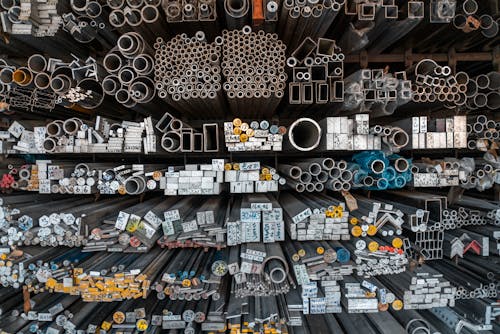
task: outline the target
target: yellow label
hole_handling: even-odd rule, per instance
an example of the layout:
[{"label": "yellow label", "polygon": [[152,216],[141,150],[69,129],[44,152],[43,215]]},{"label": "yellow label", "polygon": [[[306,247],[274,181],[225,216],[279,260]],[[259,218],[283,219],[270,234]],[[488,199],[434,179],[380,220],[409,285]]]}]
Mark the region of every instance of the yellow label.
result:
[{"label": "yellow label", "polygon": [[148,326],[148,322],[144,319],[139,319],[136,323],[136,327],[138,331],[143,331],[147,330]]},{"label": "yellow label", "polygon": [[373,241],[368,244],[368,249],[372,252],[374,252],[378,250],[379,246],[379,244],[377,242]]},{"label": "yellow label", "polygon": [[362,230],[360,226],[356,225],[351,229],[351,234],[355,237],[360,237],[362,233]]},{"label": "yellow label", "polygon": [[321,255],[324,254],[324,250],[325,251],[323,247],[317,247],[317,248],[316,250],[317,254]]},{"label": "yellow label", "polygon": [[118,324],[122,324],[125,320],[125,314],[123,312],[119,311],[118,311],[113,314],[113,321]]},{"label": "yellow label", "polygon": [[401,310],[403,307],[403,303],[402,301],[398,299],[399,300],[395,300],[392,304],[392,308],[397,311]]},{"label": "yellow label", "polygon": [[403,242],[401,238],[400,238],[397,237],[392,240],[392,246],[396,248],[401,248],[403,246]]},{"label": "yellow label", "polygon": [[105,321],[101,324],[101,328],[106,331],[109,331],[111,328],[112,324],[109,322]]},{"label": "yellow label", "polygon": [[368,226],[367,235],[372,236],[373,236],[377,233],[377,229],[374,225],[370,225]]}]

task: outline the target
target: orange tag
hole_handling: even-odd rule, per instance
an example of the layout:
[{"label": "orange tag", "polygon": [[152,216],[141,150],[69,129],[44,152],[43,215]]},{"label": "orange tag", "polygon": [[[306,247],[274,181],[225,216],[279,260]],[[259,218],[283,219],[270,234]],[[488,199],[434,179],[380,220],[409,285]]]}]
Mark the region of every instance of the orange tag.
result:
[{"label": "orange tag", "polygon": [[343,191],[341,192],[346,202],[346,204],[350,211],[354,211],[358,209],[358,207],[356,199],[347,191]]}]

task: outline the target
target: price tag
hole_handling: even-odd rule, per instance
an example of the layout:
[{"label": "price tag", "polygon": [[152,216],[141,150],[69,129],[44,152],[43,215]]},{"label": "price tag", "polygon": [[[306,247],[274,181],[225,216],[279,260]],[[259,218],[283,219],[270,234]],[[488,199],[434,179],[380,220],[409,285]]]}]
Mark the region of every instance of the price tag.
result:
[{"label": "price tag", "polygon": [[166,236],[172,235],[175,233],[174,226],[173,228],[173,223],[170,221],[163,221],[162,224],[162,228],[164,235],[168,235]]},{"label": "price tag", "polygon": [[161,226],[162,222],[162,221],[156,214],[151,211],[148,211],[144,217],[144,220],[148,222],[153,228],[157,229]]},{"label": "price tag", "polygon": [[178,210],[170,210],[172,211],[167,211],[164,213],[164,217],[165,221],[174,222],[172,221],[180,220],[180,214]]},{"label": "price tag", "polygon": [[131,215],[125,212],[121,211],[120,211],[115,223],[115,228],[119,230],[125,230],[126,227],[130,216]]}]

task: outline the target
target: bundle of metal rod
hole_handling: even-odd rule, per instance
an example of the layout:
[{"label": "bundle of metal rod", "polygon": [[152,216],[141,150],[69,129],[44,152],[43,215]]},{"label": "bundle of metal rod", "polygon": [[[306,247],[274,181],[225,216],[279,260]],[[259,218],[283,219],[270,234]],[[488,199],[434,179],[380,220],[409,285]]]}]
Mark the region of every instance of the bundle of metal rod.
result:
[{"label": "bundle of metal rod", "polygon": [[492,119],[488,119],[486,115],[480,115],[470,120],[467,126],[467,148],[471,149],[475,149],[483,151],[487,151],[491,149],[496,149],[497,145],[500,140],[500,122],[496,121]]},{"label": "bundle of metal rod", "polygon": [[75,216],[72,212],[65,213],[60,211],[69,209],[74,205],[90,203],[90,199],[75,203],[74,199],[70,201],[64,200],[51,202],[51,209],[53,213],[45,212],[46,204],[36,205],[28,203],[22,203],[25,205],[16,205],[16,208],[12,208],[6,205],[1,207],[2,212],[10,219],[2,219],[2,231],[0,239],[1,244],[7,246],[20,245],[28,245],[55,246],[59,245],[74,246],[78,246],[82,243],[84,236],[80,233],[82,216]]},{"label": "bundle of metal rod", "polygon": [[313,2],[295,1],[285,1],[282,6],[277,30],[279,35],[290,50],[294,50],[301,42],[309,38],[314,40],[324,36],[344,4],[346,0],[334,0],[332,1]]},{"label": "bundle of metal rod", "polygon": [[75,257],[75,251],[69,251],[62,254],[55,248],[45,249],[45,250],[35,247],[24,247],[22,250],[6,248],[2,248],[0,254],[1,262],[0,279],[0,283],[5,287],[12,287],[16,289],[20,288],[22,285],[27,287],[28,291],[38,293],[45,291],[45,283],[52,277],[59,278],[68,274],[71,270],[73,265],[86,256]]},{"label": "bundle of metal rod", "polygon": [[344,55],[334,40],[323,38],[319,38],[317,42],[308,37],[295,49],[287,60],[287,66],[292,70],[292,82],[289,83],[289,104],[325,104],[331,102],[339,102],[344,100]]},{"label": "bundle of metal rod", "polygon": [[295,324],[290,324],[289,319],[290,315],[287,309],[287,303],[288,299],[287,295],[277,295],[275,296],[251,296],[243,298],[230,298],[226,317],[227,321],[227,332],[233,334],[244,332],[253,333],[258,333],[266,331],[272,332],[291,333],[292,329],[291,326],[300,326],[302,323],[302,317],[294,311],[293,314],[299,319],[295,319]]},{"label": "bundle of metal rod", "polygon": [[212,159],[212,164],[188,164],[182,167],[169,167],[164,175],[165,181],[160,183],[160,189],[164,189],[164,194],[168,196],[185,195],[213,195],[220,194],[223,189],[223,182],[228,180],[224,180],[224,159]]},{"label": "bundle of metal rod", "polygon": [[22,95],[11,92],[7,101],[10,106],[27,110],[34,109],[51,110],[58,104],[71,108],[76,105],[88,109],[94,109],[101,105],[104,99],[102,88],[98,81],[98,74],[102,72],[100,67],[93,58],[89,57],[85,61],[73,56],[73,62],[67,63],[55,58],[46,58],[40,54],[34,54],[29,57],[26,66],[17,67],[3,66],[0,72],[0,81],[5,85],[12,86],[17,92],[26,94],[35,92],[43,98],[39,101],[23,98]]},{"label": "bundle of metal rod", "polygon": [[452,107],[465,105],[468,97],[475,96],[477,92],[476,86],[472,82],[466,72],[459,72],[454,75],[451,74],[451,68],[448,66],[441,66],[431,59],[423,59],[413,67],[414,71],[411,73],[412,81],[412,94],[411,98],[414,103],[435,103],[442,104],[448,107]]},{"label": "bundle of metal rod", "polygon": [[303,285],[315,281],[328,282],[322,285],[326,293],[331,283],[338,280],[343,280],[344,276],[348,276],[353,274],[355,264],[350,261],[350,252],[338,243],[319,242],[315,241],[311,242],[296,243],[290,242],[285,245],[287,258],[290,265],[293,266],[294,272],[298,285]]},{"label": "bundle of metal rod", "polygon": [[[398,208],[395,204],[374,200],[358,195],[355,197],[357,209],[351,211],[351,217],[350,222],[353,226],[351,229],[351,234],[355,237],[375,236],[377,233],[384,237],[388,236],[401,235],[403,231],[403,224],[410,219],[406,219],[405,218],[405,213]],[[407,218],[410,212],[407,211]],[[415,213],[415,211],[410,213]]]},{"label": "bundle of metal rod", "polygon": [[102,89],[104,93],[115,97],[118,102],[127,108],[132,108],[139,104],[143,104],[151,102],[154,98],[156,94],[156,87],[152,77],[154,65],[154,60],[151,56],[153,50],[141,35],[136,32],[129,32],[120,36],[115,47],[108,52],[103,60],[103,66],[109,75],[104,78],[102,82]]},{"label": "bundle of metal rod", "polygon": [[444,118],[438,118],[423,116],[418,116],[391,123],[395,126],[398,126],[408,133],[411,131],[411,143],[405,149],[429,149],[452,148],[467,148],[467,130],[468,126],[466,116],[455,116]]},{"label": "bundle of metal rod", "polygon": [[444,160],[437,160],[423,159],[422,162],[414,162],[413,168],[413,186],[418,187],[435,187],[458,186],[467,189],[475,188],[481,192],[492,187],[499,182],[496,172],[500,166],[500,161],[492,155],[487,153],[484,160],[475,160],[472,158],[463,158],[459,160],[455,158],[444,158]]},{"label": "bundle of metal rod", "polygon": [[[223,197],[219,196],[204,200],[187,198],[180,201],[166,212],[164,212],[164,219],[162,222],[164,236],[159,239],[157,243],[163,248],[193,248],[202,247],[206,249],[211,248],[216,248],[218,249],[226,247],[226,229],[229,228],[229,222],[227,222],[226,213],[228,209],[228,203]],[[185,209],[189,203],[189,212],[183,212],[182,217],[179,211]]]},{"label": "bundle of metal rod", "polygon": [[24,182],[18,188],[23,190],[36,191],[42,194],[58,193],[79,194],[89,194],[99,192],[102,194],[115,194],[115,193],[132,195],[154,190],[158,188],[158,183],[166,166],[159,167],[155,165],[124,165],[116,166],[113,164],[87,164],[83,163],[77,164],[59,161],[45,160],[36,160],[36,164],[22,168],[20,178]]},{"label": "bundle of metal rod", "polygon": [[478,14],[479,6],[478,2],[474,0],[465,0],[462,4],[462,6],[458,8],[460,12],[455,14],[453,18],[453,24],[455,28],[461,30],[465,33],[470,33],[477,30],[480,30],[483,36],[487,38],[491,38],[497,35],[499,28],[498,24],[491,15],[487,14],[480,15]]},{"label": "bundle of metal rod", "polygon": [[58,1],[40,1],[35,3],[20,1],[2,1],[1,5],[0,16],[3,32],[14,35],[31,35],[35,37],[45,37],[54,36],[58,31],[61,24],[62,20],[57,11]]},{"label": "bundle of metal rod", "polygon": [[259,243],[257,244],[244,244],[240,246],[231,247],[230,250],[228,267],[230,268],[229,273],[233,277],[231,292],[238,298],[242,298],[250,296],[270,296],[288,293],[290,287],[291,277],[289,273],[289,267],[281,247],[278,243],[269,243],[265,244]]},{"label": "bundle of metal rod", "polygon": [[258,242],[271,243],[281,241],[285,241],[285,231],[282,208],[276,200],[271,196],[259,194],[253,195],[244,195],[234,201],[232,205],[228,207],[228,216],[226,217],[227,237],[227,245],[232,246],[240,244]]},{"label": "bundle of metal rod", "polygon": [[107,212],[106,217],[99,217],[98,221],[103,224],[90,226],[85,233],[86,238],[84,245],[83,251],[88,252],[100,251],[119,252],[147,252],[152,248],[160,237],[163,220],[159,217],[177,201],[172,198],[164,200],[160,197],[155,197],[141,203],[126,206],[122,205],[111,212]]},{"label": "bundle of metal rod", "polygon": [[141,153],[144,145],[144,153],[156,152],[156,138],[151,117],[144,118],[143,122],[133,122],[127,121],[117,122],[97,116],[95,122],[91,123],[78,118],[73,118],[65,120],[56,120],[41,126],[33,126],[33,130],[29,130],[18,122],[12,124],[9,132],[11,136],[7,140],[19,138],[17,142],[12,146],[10,150],[27,153]]},{"label": "bundle of metal rod", "polygon": [[385,276],[381,276],[377,279],[381,281],[399,296],[402,295],[405,310],[418,309],[428,309],[436,307],[444,307],[448,306],[453,307],[455,304],[455,298],[456,288],[450,285],[450,281],[446,280],[443,275],[426,265],[425,270],[419,270],[414,276],[407,273],[403,273],[390,279]]},{"label": "bundle of metal rod", "polygon": [[[213,43],[208,43],[203,31],[197,31],[194,37],[190,38],[185,34],[178,35],[166,43],[159,37],[155,44],[154,66],[155,84],[158,91],[158,96],[178,111],[192,116],[215,117],[223,115],[226,108],[222,91],[220,63],[222,40],[219,36]],[[169,2],[168,7],[177,6],[176,2]],[[184,7],[195,7],[189,3]],[[200,3],[200,6],[209,6],[205,3]]]},{"label": "bundle of metal rod", "polygon": [[229,189],[230,193],[256,193],[277,192],[280,185],[286,184],[286,179],[279,174],[275,169],[271,167],[261,166],[259,161],[251,162],[227,163],[224,166],[224,181],[229,183]]},{"label": "bundle of metal rod", "polygon": [[220,252],[213,250],[206,252],[198,249],[195,253],[196,256],[192,256],[193,250],[182,249],[171,256],[171,262],[165,266],[152,287],[157,293],[156,296],[160,301],[167,297],[171,300],[184,300],[189,301],[212,300],[216,301],[220,299],[229,280],[224,277],[227,272],[227,264],[220,259]]},{"label": "bundle of metal rod", "polygon": [[411,81],[407,79],[406,72],[387,73],[384,69],[364,69],[356,72],[344,79],[345,95],[343,102],[340,108],[344,114],[351,114],[370,111],[371,117],[379,117],[392,115],[397,108],[411,101],[412,96],[411,85]]},{"label": "bundle of metal rod", "polygon": [[[394,275],[405,271],[409,261],[401,248],[389,246],[381,246],[374,250],[368,250],[362,247],[367,243],[363,240],[356,243],[357,248],[354,252],[354,259],[356,263],[355,269],[358,276],[369,277],[384,275]],[[370,243],[367,247],[370,248]]]},{"label": "bundle of metal rod", "polygon": [[322,128],[326,128],[326,134],[322,137],[321,146],[323,150],[346,150],[350,151],[363,150],[381,150],[383,146],[385,151],[396,152],[405,147],[409,141],[409,137],[406,131],[399,127],[395,126],[386,126],[376,125],[370,128],[369,119],[369,114],[356,114],[353,119],[346,117],[327,117],[320,122]]},{"label": "bundle of metal rod", "polygon": [[230,152],[255,151],[281,151],[282,149],[283,137],[286,133],[287,130],[285,126],[280,126],[266,120],[260,121],[253,121],[249,124],[236,117],[232,122],[224,122],[224,135],[226,148]]},{"label": "bundle of metal rod", "polygon": [[279,201],[285,211],[286,225],[287,232],[292,240],[297,240],[301,241],[310,240],[349,240],[350,238],[348,226],[349,212],[347,211],[344,203],[329,197],[319,194],[309,194],[306,196],[288,192],[280,194]]},{"label": "bundle of metal rod", "polygon": [[185,123],[169,114],[170,113],[165,113],[160,120],[156,123],[155,128],[162,132],[161,146],[168,152],[219,152],[219,144],[218,123],[209,123],[203,124],[203,128],[201,133]]},{"label": "bundle of metal rod", "polygon": [[395,154],[389,155],[381,151],[366,151],[352,155],[352,163],[347,164],[347,170],[351,172],[353,187],[370,190],[377,190],[396,189],[403,188],[407,183],[411,181],[413,176],[411,171],[412,165],[411,159],[407,159]]},{"label": "bundle of metal rod", "polygon": [[285,66],[285,44],[279,40],[276,34],[266,33],[262,30],[257,33],[253,32],[251,26],[245,26],[242,30],[223,31],[222,38],[222,73],[226,79],[223,88],[227,96],[231,112],[236,115],[247,118],[252,117],[271,117],[284,94],[287,76],[284,70]]}]

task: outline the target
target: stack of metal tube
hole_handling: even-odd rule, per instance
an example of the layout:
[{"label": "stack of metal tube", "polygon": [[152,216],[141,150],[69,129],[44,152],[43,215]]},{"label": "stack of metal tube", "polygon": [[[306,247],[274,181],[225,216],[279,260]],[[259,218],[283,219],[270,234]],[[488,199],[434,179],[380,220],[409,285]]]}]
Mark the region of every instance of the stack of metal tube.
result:
[{"label": "stack of metal tube", "polygon": [[468,137],[467,146],[470,149],[477,149],[482,151],[486,151],[494,147],[500,140],[500,123],[492,119],[488,119],[487,115],[480,115],[473,118],[471,123],[467,124],[467,133]]},{"label": "stack of metal tube", "polygon": [[316,41],[308,37],[291,53],[291,55],[287,60],[287,66],[291,68],[292,74],[292,82],[289,83],[289,104],[323,104],[333,102],[339,102],[344,100],[344,55],[341,49],[337,45],[335,40],[324,38],[320,38]]},{"label": "stack of metal tube", "polygon": [[405,119],[392,123],[394,126],[398,126],[405,130],[408,134],[411,133],[411,145],[406,146],[406,150],[411,149],[420,149],[467,148],[467,120],[466,116],[452,116],[444,118],[438,118],[423,116],[416,116],[409,119]]},{"label": "stack of metal tube", "polygon": [[461,9],[461,13],[455,13],[453,19],[453,23],[454,27],[461,30],[465,33],[470,33],[477,30],[480,30],[483,36],[487,38],[492,38],[498,34],[499,29],[498,22],[494,20],[492,16],[488,14],[479,15],[478,11],[480,6],[476,0],[465,0],[462,4]]},{"label": "stack of metal tube", "polygon": [[321,147],[326,150],[345,150],[349,151],[366,150],[379,150],[383,149],[390,152],[398,152],[409,144],[409,134],[399,126],[387,126],[377,125],[370,127],[369,120],[369,114],[356,114],[353,119],[346,117],[328,117],[321,121],[322,128],[326,128],[326,133],[322,138]]},{"label": "stack of metal tube", "polygon": [[54,36],[58,31],[62,22],[62,18],[58,13],[57,7],[59,1],[39,2],[32,3],[30,2],[8,1],[2,1],[1,4],[0,18],[4,32],[14,35],[31,35],[35,37],[45,37]]},{"label": "stack of metal tube", "polygon": [[381,151],[365,151],[355,154],[352,158],[352,163],[348,164],[346,169],[351,171],[353,187],[371,190],[377,190],[396,189],[403,188],[412,178],[411,167],[412,161],[395,154],[386,154]]},{"label": "stack of metal tube", "polygon": [[252,31],[251,26],[246,26],[239,30],[224,30],[222,36],[222,73],[226,80],[223,85],[229,104],[229,108],[232,113],[240,117],[270,117],[274,112],[284,94],[287,76],[284,71],[286,45],[280,40],[276,34],[266,33],[262,30],[257,33]]},{"label": "stack of metal tube", "polygon": [[345,113],[351,114],[369,111],[372,117],[379,117],[392,115],[397,108],[411,101],[412,95],[411,81],[407,79],[405,72],[387,73],[382,69],[367,69],[357,71],[344,79],[345,91],[345,95],[341,109]]},{"label": "stack of metal tube", "polygon": [[153,127],[151,117],[146,118],[141,122],[132,122],[126,121],[118,122],[98,116],[93,123],[75,117],[65,120],[56,120],[49,123],[33,124],[33,130],[29,130],[24,127],[18,141],[9,149],[14,152],[37,153],[130,153],[143,152],[147,154],[156,151],[156,138]]},{"label": "stack of metal tube", "polygon": [[53,109],[56,103],[70,108],[78,105],[83,108],[90,109],[96,108],[102,104],[104,96],[98,75],[102,72],[101,68],[92,57],[84,60],[74,57],[72,62],[67,63],[55,58],[47,58],[40,54],[33,54],[28,59],[26,66],[10,66],[5,62],[0,71],[0,79],[3,85],[7,85],[12,88],[5,93],[5,101],[14,109],[21,109],[29,111],[49,111]]},{"label": "stack of metal tube", "polygon": [[487,152],[483,158],[477,161],[472,158],[463,158],[459,160],[454,158],[446,158],[443,160],[428,160],[414,162],[412,174],[413,174],[413,185],[416,187],[435,187],[458,186],[467,189],[475,188],[480,191],[491,188],[499,182],[497,170],[500,166],[500,162],[497,157]]},{"label": "stack of metal tube", "polygon": [[321,1],[300,1],[288,0],[283,2],[278,27],[278,33],[285,44],[289,46],[289,50],[294,50],[302,41],[308,37],[315,39],[319,37],[323,37],[340,11],[346,0]]},{"label": "stack of metal tube", "polygon": [[154,65],[154,60],[152,56],[153,50],[139,33],[135,32],[129,32],[120,36],[116,43],[116,46],[107,53],[103,60],[103,66],[110,75],[106,76],[102,81],[102,90],[107,94],[115,97],[118,102],[127,108],[132,108],[139,104],[143,104],[151,102],[154,98],[156,94],[156,88],[152,76]]},{"label": "stack of metal tube", "polygon": [[[166,43],[159,37],[154,45],[155,51],[155,62],[154,66],[155,82],[159,97],[163,99],[177,110],[193,116],[202,114],[207,117],[222,116],[226,108],[222,92],[220,59],[221,55],[221,47],[223,42],[220,37],[211,43],[207,42],[203,31],[198,31],[191,39],[185,34],[178,35]],[[192,6],[190,3],[185,6]]]},{"label": "stack of metal tube", "polygon": [[450,66],[441,66],[431,59],[423,59],[413,67],[414,71],[410,74],[415,80],[412,85],[412,94],[411,98],[414,103],[439,103],[450,107],[463,105],[467,102],[468,98],[475,97],[477,90],[475,87],[475,82],[471,82],[467,73],[463,72],[459,72],[454,75],[452,75]]},{"label": "stack of metal tube", "polygon": [[468,90],[469,94],[467,96],[466,104],[469,109],[473,110],[486,108],[490,110],[497,110],[500,106],[500,73],[493,71],[486,74],[480,74],[473,79],[469,79]]},{"label": "stack of metal tube", "polygon": [[287,185],[298,192],[320,192],[324,190],[325,186],[328,187],[335,180],[339,180],[346,190],[350,189],[349,183],[352,178],[352,174],[349,178],[348,171],[342,175],[342,172],[347,169],[347,163],[343,160],[335,162],[332,158],[327,158],[323,159],[314,159],[298,162],[292,162],[289,164],[280,164],[277,169],[284,174],[287,179]]}]

